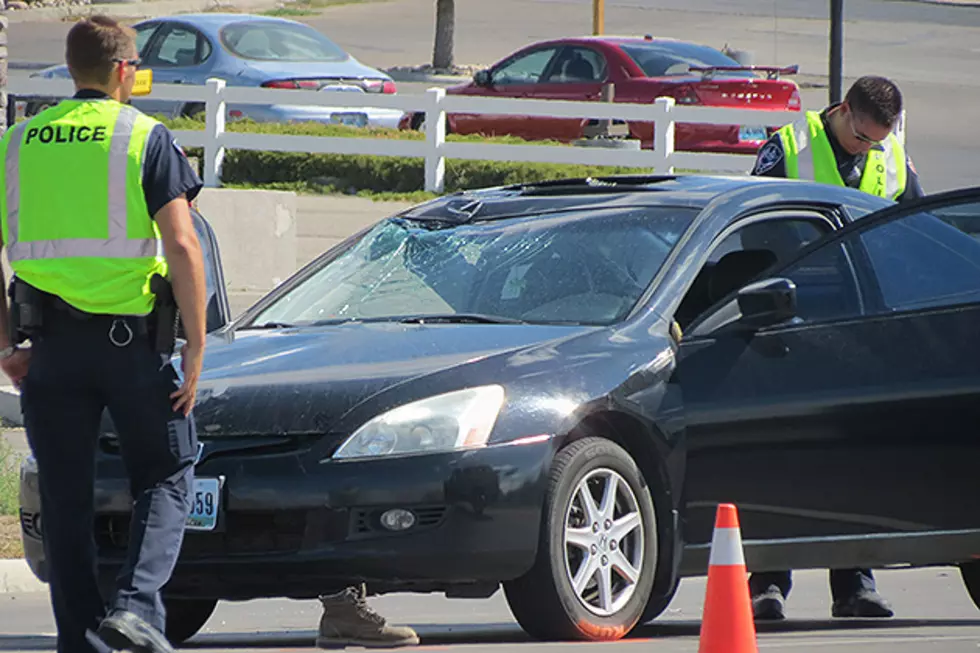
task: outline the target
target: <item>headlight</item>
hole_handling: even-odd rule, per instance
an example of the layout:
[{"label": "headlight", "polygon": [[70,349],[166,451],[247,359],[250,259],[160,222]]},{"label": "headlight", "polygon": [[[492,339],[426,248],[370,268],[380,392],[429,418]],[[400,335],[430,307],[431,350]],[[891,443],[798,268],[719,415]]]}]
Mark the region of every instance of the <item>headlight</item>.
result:
[{"label": "headlight", "polygon": [[372,419],[356,430],[333,454],[332,459],[348,459],[394,455],[433,453],[480,447],[486,444],[504,400],[504,391],[501,386],[491,385],[456,391],[431,397],[395,408]]}]

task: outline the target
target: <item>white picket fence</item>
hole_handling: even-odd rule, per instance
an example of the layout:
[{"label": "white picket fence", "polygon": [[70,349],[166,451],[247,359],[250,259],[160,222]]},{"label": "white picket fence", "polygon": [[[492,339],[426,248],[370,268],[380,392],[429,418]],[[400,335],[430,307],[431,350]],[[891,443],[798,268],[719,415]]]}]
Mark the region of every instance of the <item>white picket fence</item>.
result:
[{"label": "white picket fence", "polygon": [[[671,174],[675,168],[731,173],[747,173],[752,167],[754,156],[674,151],[674,130],[675,122],[730,125],[780,126],[800,117],[798,112],[676,105],[673,98],[663,97],[649,104],[586,102],[476,97],[447,95],[443,88],[432,88],[423,94],[383,95],[336,91],[318,92],[227,86],[224,80],[212,79],[204,86],[155,84],[149,97],[155,99],[205,103],[206,119],[204,131],[178,131],[174,133],[183,146],[203,147],[203,179],[207,186],[220,186],[222,160],[227,149],[417,157],[425,160],[425,190],[443,192],[446,159],[458,159],[604,165],[642,168],[649,172]],[[544,116],[648,122],[655,123],[654,149],[635,150],[611,148],[447,142],[445,138],[445,115],[449,113]],[[370,107],[425,113],[425,139],[416,141],[375,138],[320,137],[227,132],[225,107],[229,104],[324,106],[352,109]],[[27,79],[9,80],[8,93],[13,96],[70,97],[74,91],[71,80]],[[900,132],[904,141],[904,121]]]}]

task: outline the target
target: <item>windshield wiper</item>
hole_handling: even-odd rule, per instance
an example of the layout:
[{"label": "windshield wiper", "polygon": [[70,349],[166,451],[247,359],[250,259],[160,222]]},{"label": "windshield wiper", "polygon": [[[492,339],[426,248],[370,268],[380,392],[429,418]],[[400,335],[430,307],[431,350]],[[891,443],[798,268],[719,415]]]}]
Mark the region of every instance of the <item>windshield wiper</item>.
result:
[{"label": "windshield wiper", "polygon": [[260,329],[270,329],[289,328],[293,328],[297,325],[283,322],[272,321],[259,324],[254,324],[243,327],[239,330]]},{"label": "windshield wiper", "polygon": [[402,323],[426,323],[430,322],[447,323],[472,323],[495,324],[525,324],[525,322],[517,319],[498,316],[475,313],[460,313],[456,314],[432,315],[408,316],[397,319]]}]

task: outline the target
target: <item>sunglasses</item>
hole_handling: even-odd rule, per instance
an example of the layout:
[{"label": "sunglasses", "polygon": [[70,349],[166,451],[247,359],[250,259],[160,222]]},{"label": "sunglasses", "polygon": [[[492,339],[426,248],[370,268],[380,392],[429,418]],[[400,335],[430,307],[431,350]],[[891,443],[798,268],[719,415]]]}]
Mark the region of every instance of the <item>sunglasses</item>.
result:
[{"label": "sunglasses", "polygon": [[138,57],[130,59],[121,59],[117,58],[112,60],[113,62],[118,63],[125,64],[137,68],[139,68],[142,63],[142,59]]},{"label": "sunglasses", "polygon": [[883,141],[873,139],[865,135],[857,130],[854,125],[854,112],[848,112],[848,123],[854,137],[864,143],[875,146],[880,145]]}]

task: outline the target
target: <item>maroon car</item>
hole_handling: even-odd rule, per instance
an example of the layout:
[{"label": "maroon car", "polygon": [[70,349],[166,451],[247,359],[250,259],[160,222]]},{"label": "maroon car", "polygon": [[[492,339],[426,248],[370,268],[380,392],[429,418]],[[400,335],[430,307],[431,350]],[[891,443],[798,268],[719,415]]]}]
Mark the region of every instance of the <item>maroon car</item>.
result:
[{"label": "maroon car", "polygon": [[[639,38],[596,37],[568,38],[539,42],[520,49],[489,68],[477,73],[472,82],[447,89],[447,94],[489,97],[600,101],[604,84],[614,84],[614,102],[651,103],[659,96],[672,96],[678,104],[768,110],[802,110],[798,85],[778,76],[797,72],[797,67],[744,66],[720,51],[703,45],[670,39],[647,37]],[[447,131],[460,134],[512,135],[531,140],[553,139],[566,142],[582,138],[589,119],[449,113]],[[761,125],[722,125],[679,123],[675,124],[675,150],[732,153],[754,153],[772,131]],[[630,135],[641,140],[643,148],[653,148],[653,123],[629,123]],[[424,113],[403,116],[400,127],[418,129],[424,124]]]}]

